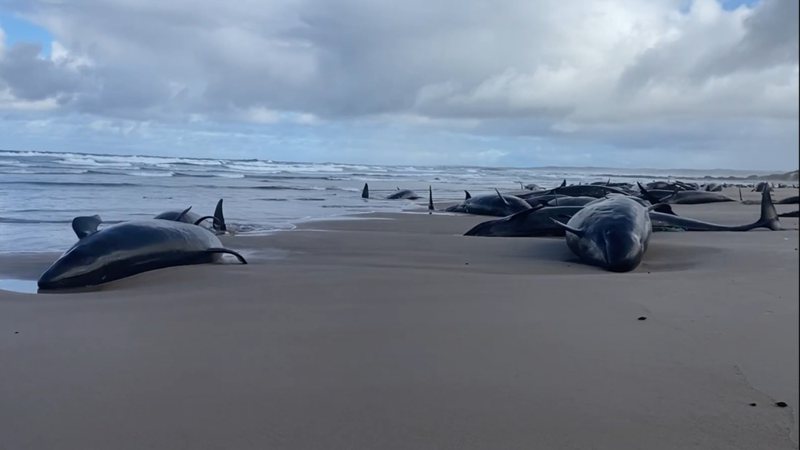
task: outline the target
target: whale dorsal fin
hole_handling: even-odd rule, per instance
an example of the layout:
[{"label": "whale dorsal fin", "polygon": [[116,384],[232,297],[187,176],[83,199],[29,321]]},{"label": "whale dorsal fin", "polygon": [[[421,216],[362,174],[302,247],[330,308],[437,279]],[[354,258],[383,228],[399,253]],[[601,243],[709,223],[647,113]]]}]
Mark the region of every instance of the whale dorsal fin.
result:
[{"label": "whale dorsal fin", "polygon": [[72,227],[78,239],[82,239],[98,231],[97,228],[102,221],[99,215],[94,215],[92,216],[83,216],[75,217],[72,221]]},{"label": "whale dorsal fin", "polygon": [[191,210],[192,206],[189,206],[189,207],[182,211],[174,220],[180,222],[183,217]]},{"label": "whale dorsal fin", "polygon": [[498,196],[506,206],[510,206],[510,204],[508,202],[502,195],[496,187],[495,190]]},{"label": "whale dorsal fin", "polygon": [[465,194],[465,200],[467,200],[471,199],[471,194],[466,190],[464,190]]},{"label": "whale dorsal fin", "polygon": [[584,235],[584,231],[579,229],[574,228],[557,220],[553,218],[550,218],[550,220],[568,232],[575,234],[577,236],[581,237]]},{"label": "whale dorsal fin", "polygon": [[435,209],[432,196],[432,188],[429,184],[429,192],[428,211],[431,212]]},{"label": "whale dorsal fin", "polygon": [[368,199],[369,197],[369,190],[368,183],[365,183],[363,188],[362,190],[361,197],[365,199]]},{"label": "whale dorsal fin", "polygon": [[220,199],[217,204],[214,213],[214,217],[215,219],[212,226],[215,230],[222,232],[226,232],[227,228],[224,217],[223,210],[223,199]]}]

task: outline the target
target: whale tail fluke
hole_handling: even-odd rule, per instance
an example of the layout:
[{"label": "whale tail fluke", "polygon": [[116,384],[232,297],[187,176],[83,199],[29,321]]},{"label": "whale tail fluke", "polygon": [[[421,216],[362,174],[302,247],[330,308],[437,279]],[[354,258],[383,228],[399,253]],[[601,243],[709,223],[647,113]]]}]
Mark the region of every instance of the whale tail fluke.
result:
[{"label": "whale tail fluke", "polygon": [[760,228],[758,227],[768,228],[771,230],[781,230],[782,228],[779,221],[778,216],[771,197],[771,188],[767,187],[762,191],[761,212],[759,220],[754,224],[753,228]]}]

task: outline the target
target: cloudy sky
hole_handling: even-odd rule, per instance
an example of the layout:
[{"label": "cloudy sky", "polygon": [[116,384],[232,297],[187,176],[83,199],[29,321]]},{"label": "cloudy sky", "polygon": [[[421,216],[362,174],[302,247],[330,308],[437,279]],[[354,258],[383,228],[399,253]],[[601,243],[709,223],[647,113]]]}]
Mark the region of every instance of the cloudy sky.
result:
[{"label": "cloudy sky", "polygon": [[551,165],[789,170],[798,167],[798,0],[236,0],[0,0],[0,148],[349,162],[401,164]]}]

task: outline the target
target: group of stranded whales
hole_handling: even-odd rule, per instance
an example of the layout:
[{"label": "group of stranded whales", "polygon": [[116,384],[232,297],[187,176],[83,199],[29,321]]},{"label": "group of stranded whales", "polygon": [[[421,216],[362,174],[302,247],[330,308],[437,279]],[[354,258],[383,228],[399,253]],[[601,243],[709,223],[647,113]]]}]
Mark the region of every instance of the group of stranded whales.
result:
[{"label": "group of stranded whales", "polygon": [[[617,272],[625,272],[635,269],[640,263],[647,248],[651,233],[655,231],[679,230],[686,231],[746,231],[757,228],[781,229],[769,189],[762,190],[761,213],[758,221],[743,225],[722,225],[679,216],[672,211],[668,204],[679,200],[688,201],[689,196],[678,197],[680,193],[693,191],[671,191],[655,193],[640,185],[642,198],[624,193],[612,192],[596,199],[590,196],[596,193],[588,189],[580,192],[588,195],[592,200],[583,199],[570,205],[550,206],[554,200],[564,203],[572,203],[558,197],[540,203],[530,208],[505,217],[480,223],[466,232],[466,236],[491,236],[514,237],[565,236],[568,246],[583,262]],[[689,200],[690,204],[717,202],[721,200],[708,191],[696,191],[700,194]],[[552,191],[541,191],[543,196],[552,196]]]},{"label": "group of stranded whales", "polygon": [[[217,235],[224,233],[227,229],[222,211],[222,200],[220,200],[213,216],[200,217],[187,210],[165,212],[151,219],[142,219],[123,222],[99,229],[102,221],[98,215],[77,217],[72,221],[73,229],[79,240],[50,266],[41,276],[38,281],[39,288],[44,290],[74,288],[96,285],[148,271],[167,267],[217,262],[223,254],[232,254],[243,264],[247,263],[244,257],[232,250],[224,248]],[[211,228],[202,227],[201,223],[210,218],[213,224]]]},{"label": "group of stranded whales", "polygon": [[[616,272],[629,272],[639,265],[647,249],[653,231],[746,231],[756,228],[781,229],[778,217],[797,217],[798,211],[778,215],[771,198],[771,185],[759,184],[752,190],[761,192],[761,212],[758,221],[743,225],[721,225],[676,215],[668,204],[695,204],[736,201],[717,192],[716,186],[704,189],[697,185],[678,182],[656,182],[638,186],[638,190],[628,183],[613,183],[567,185],[565,181],[555,188],[544,189],[528,184],[522,192],[505,195],[495,188],[495,193],[473,196],[466,190],[464,200],[444,210],[450,212],[501,217],[480,223],[466,232],[466,236],[532,237],[549,236],[566,236],[566,244],[583,262]],[[212,216],[199,216],[188,209],[163,212],[151,219],[132,220],[100,228],[102,221],[98,215],[73,218],[72,227],[79,240],[52,264],[39,278],[38,287],[44,290],[93,286],[148,271],[167,267],[218,262],[223,254],[231,254],[244,264],[248,263],[242,255],[223,246],[217,235],[228,232],[220,199]],[[389,200],[422,198],[413,191],[399,188],[384,198]],[[798,195],[776,202],[780,204],[799,204]],[[434,211],[432,188],[428,188],[428,211]],[[365,183],[362,198],[369,199],[369,188]]]},{"label": "group of stranded whales", "polygon": [[[725,225],[679,216],[672,210],[670,204],[690,205],[737,201],[718,192],[724,187],[713,183],[702,186],[694,183],[672,182],[654,182],[647,185],[609,182],[567,186],[566,180],[557,187],[550,189],[542,189],[535,185],[527,185],[522,193],[504,194],[495,189],[495,193],[475,196],[466,191],[464,200],[444,210],[450,212],[502,217],[480,223],[466,232],[466,236],[531,237],[550,236],[565,236],[568,247],[584,262],[617,272],[631,271],[639,265],[647,249],[653,231],[747,231],[757,228],[782,229],[771,196],[771,185],[758,185],[752,190],[762,192],[760,217],[755,222],[742,225]],[[777,203],[798,204],[797,197],[790,197]],[[429,210],[433,210],[432,193],[429,192]],[[797,216],[797,211],[780,215],[784,217]],[[368,188],[365,184],[363,197],[368,199]],[[410,198],[397,195],[386,199]]]}]

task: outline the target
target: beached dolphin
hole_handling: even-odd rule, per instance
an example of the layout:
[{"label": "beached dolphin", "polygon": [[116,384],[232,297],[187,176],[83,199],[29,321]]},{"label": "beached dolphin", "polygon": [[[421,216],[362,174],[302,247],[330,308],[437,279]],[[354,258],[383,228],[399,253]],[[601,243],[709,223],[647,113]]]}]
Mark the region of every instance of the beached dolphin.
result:
[{"label": "beached dolphin", "polygon": [[589,203],[597,200],[597,198],[585,196],[572,197],[568,196],[562,197],[557,197],[550,200],[545,203],[545,206],[583,206]]},{"label": "beached dolphin", "polygon": [[161,213],[154,217],[156,219],[171,220],[194,224],[200,224],[205,220],[210,219],[212,223],[212,227],[215,231],[223,233],[227,231],[227,226],[224,219],[223,208],[223,199],[220,199],[217,204],[213,216],[200,216],[190,211],[192,206],[182,211],[169,211]]},{"label": "beached dolphin", "polygon": [[74,218],[73,227],[79,240],[47,269],[38,280],[39,289],[61,289],[96,285],[151,270],[173,266],[207,263],[218,261],[223,253],[232,254],[245,264],[245,259],[233,250],[224,248],[215,234],[203,227],[178,221],[159,219],[147,219],[124,222],[98,230],[98,226],[101,222],[99,216]]},{"label": "beached dolphin", "polygon": [[652,190],[666,190],[670,191],[679,190],[698,190],[700,186],[695,183],[686,183],[677,180],[673,182],[661,181],[657,181],[651,182],[646,184],[647,189]]},{"label": "beached dolphin", "polygon": [[654,211],[649,212],[654,227],[663,227],[666,229],[681,229],[687,231],[747,231],[758,228],[767,228],[771,230],[781,230],[781,228],[777,213],[771,199],[770,190],[768,189],[762,191],[760,215],[759,219],[751,224],[741,225],[727,225],[717,224],[689,218],[666,214]]},{"label": "beached dolphin", "polygon": [[405,189],[401,189],[398,187],[396,191],[386,197],[386,199],[407,199],[412,200],[418,199],[422,198],[412,190]]},{"label": "beached dolphin", "polygon": [[571,198],[570,196],[559,194],[547,194],[539,196],[524,198],[524,199],[531,207],[544,206],[549,205],[547,204],[556,199],[567,198]]},{"label": "beached dolphin", "polygon": [[640,202],[628,196],[616,195],[588,204],[573,215],[566,224],[554,219],[550,219],[565,229],[568,246],[581,260],[589,264],[596,265],[615,272],[624,272],[631,271],[639,265],[647,248],[652,231],[649,209]]},{"label": "beached dolphin", "polygon": [[[413,200],[421,198],[420,196],[413,191],[405,189],[402,190],[398,187],[396,192],[394,192],[386,197],[386,199],[406,199]],[[367,183],[363,186],[361,197],[366,199],[370,198],[369,188]]]},{"label": "beached dolphin", "polygon": [[616,187],[601,185],[573,185],[569,186],[561,186],[545,191],[541,191],[526,193],[519,196],[525,199],[528,199],[544,195],[557,194],[575,197],[581,196],[585,196],[597,198],[601,198],[609,194],[622,194],[627,195],[628,193],[621,189]]},{"label": "beached dolphin", "polygon": [[736,200],[715,192],[682,190],[675,190],[671,191],[661,190],[650,190],[639,184],[639,188],[643,198],[654,204],[664,202],[672,204],[701,204],[721,202],[732,202]]},{"label": "beached dolphin", "polygon": [[581,206],[547,207],[540,205],[500,219],[490,220],[476,225],[463,235],[468,236],[517,237],[563,236],[565,232],[562,227],[554,223],[551,219],[556,219],[566,223],[574,214],[582,208]]},{"label": "beached dolphin", "polygon": [[473,197],[469,192],[465,191],[465,199],[462,203],[448,207],[445,211],[452,212],[456,212],[480,215],[486,215],[504,217],[520,211],[532,208],[526,201],[516,196],[510,195],[504,195],[495,189],[496,194],[481,195]]}]

